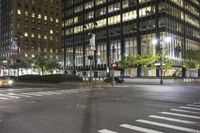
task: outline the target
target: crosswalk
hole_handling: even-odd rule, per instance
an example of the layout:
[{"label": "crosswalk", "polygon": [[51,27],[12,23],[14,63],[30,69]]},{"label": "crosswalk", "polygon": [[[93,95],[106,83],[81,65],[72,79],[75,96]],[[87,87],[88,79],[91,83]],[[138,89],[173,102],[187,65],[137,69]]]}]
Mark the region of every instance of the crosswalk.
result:
[{"label": "crosswalk", "polygon": [[[5,93],[0,93],[0,101],[5,100],[10,100],[24,98],[38,97],[47,96],[56,95],[69,94],[78,93],[91,91],[91,89],[90,89],[84,88],[86,89],[75,89],[59,90],[46,91],[42,91],[26,92],[14,92],[14,90],[11,94],[11,92]],[[98,90],[103,90],[101,89],[95,89]]]},{"label": "crosswalk", "polygon": [[[130,124],[121,124],[116,127],[117,130],[119,130],[121,131],[114,131],[110,129],[103,129],[96,131],[99,133],[123,133],[129,130],[130,131],[146,133],[180,133],[184,132],[189,133],[200,133],[200,99],[199,101],[188,104],[187,104],[184,106],[180,106],[177,108],[172,108],[165,112],[158,112],[155,114],[147,116],[145,119],[141,118],[134,121]],[[122,129],[123,132],[119,132],[122,131],[119,129]]]},{"label": "crosswalk", "polygon": [[16,99],[25,98],[38,97],[47,96],[56,95],[60,95],[63,93],[59,92],[47,91],[42,91],[38,92],[34,92],[20,93],[8,93],[0,94],[0,100],[9,100]]}]

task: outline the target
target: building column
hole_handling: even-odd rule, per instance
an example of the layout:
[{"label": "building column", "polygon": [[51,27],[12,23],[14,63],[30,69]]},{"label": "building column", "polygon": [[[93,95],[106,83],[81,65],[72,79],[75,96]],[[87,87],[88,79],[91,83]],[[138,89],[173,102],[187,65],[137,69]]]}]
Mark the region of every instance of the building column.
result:
[{"label": "building column", "polygon": [[[125,49],[124,40],[123,25],[123,11],[122,13],[123,7],[123,0],[120,0],[120,9],[121,7],[120,14],[120,19],[121,17],[120,22],[120,37],[121,51],[121,59],[124,55],[125,57]],[[121,70],[121,76],[124,76],[125,74],[125,70]]]},{"label": "building column", "polygon": [[[137,12],[136,10],[137,14],[137,51],[138,55],[141,55],[141,39],[139,25],[140,27],[139,16],[139,0],[137,0]],[[141,65],[138,65],[137,70],[137,77],[141,77]]]},{"label": "building column", "polygon": [[[158,8],[159,4],[159,1],[155,1],[155,15],[156,21],[155,21],[156,35],[156,39],[159,40],[157,44],[158,44],[156,48],[157,53],[160,52],[160,44],[161,46],[160,41],[160,37],[159,22],[159,6]],[[158,77],[162,74],[160,74],[160,69],[158,66],[156,69],[156,77]]]},{"label": "building column", "polygon": [[[108,0],[106,0],[106,40],[107,54],[107,60],[106,71],[108,67],[110,71],[110,65],[111,67],[110,60],[110,50],[109,35],[109,29],[108,25],[109,27],[108,22]],[[110,77],[110,72],[111,71],[107,72],[107,77]]]}]

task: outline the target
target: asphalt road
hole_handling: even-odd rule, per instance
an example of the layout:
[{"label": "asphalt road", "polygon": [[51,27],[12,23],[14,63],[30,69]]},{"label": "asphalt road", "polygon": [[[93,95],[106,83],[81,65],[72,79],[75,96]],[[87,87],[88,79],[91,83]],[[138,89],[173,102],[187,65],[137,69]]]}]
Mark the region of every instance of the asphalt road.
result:
[{"label": "asphalt road", "polygon": [[35,87],[5,88],[0,89],[0,133],[138,133],[142,132],[151,133],[159,133],[163,132],[170,133],[200,133],[200,85],[141,85],[127,84],[112,88],[74,89],[60,90],[56,88]]}]

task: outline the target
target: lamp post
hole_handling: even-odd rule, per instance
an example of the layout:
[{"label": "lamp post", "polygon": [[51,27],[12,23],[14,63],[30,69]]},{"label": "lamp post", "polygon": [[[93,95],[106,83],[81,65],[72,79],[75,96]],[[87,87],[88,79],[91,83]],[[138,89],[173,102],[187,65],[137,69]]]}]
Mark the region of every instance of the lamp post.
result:
[{"label": "lamp post", "polygon": [[163,82],[163,55],[162,57],[163,51],[163,47],[164,46],[160,45],[160,74],[161,72],[160,79],[160,83],[162,86]]},{"label": "lamp post", "polygon": [[89,81],[92,82],[92,65],[93,63],[92,62],[94,58],[94,51],[90,49],[88,52],[89,53],[88,58],[90,62],[90,76]]},{"label": "lamp post", "polygon": [[163,82],[163,60],[164,56],[163,55],[163,47],[164,43],[169,43],[171,41],[171,37],[166,37],[162,40],[156,39],[153,40],[153,44],[159,44],[159,48],[160,56],[159,58],[160,62],[160,83],[162,86]]},{"label": "lamp post", "polygon": [[116,50],[114,46],[112,46],[112,86],[116,85],[115,84],[114,73],[114,69],[116,65],[115,63],[115,59],[114,55],[115,57],[115,52]]}]

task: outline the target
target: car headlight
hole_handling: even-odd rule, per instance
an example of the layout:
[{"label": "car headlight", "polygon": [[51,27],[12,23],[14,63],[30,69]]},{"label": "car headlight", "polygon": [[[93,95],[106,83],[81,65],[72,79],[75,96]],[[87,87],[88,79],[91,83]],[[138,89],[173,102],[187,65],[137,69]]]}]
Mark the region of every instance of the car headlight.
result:
[{"label": "car headlight", "polygon": [[13,82],[14,81],[10,80],[9,79],[8,84],[13,84]]}]

